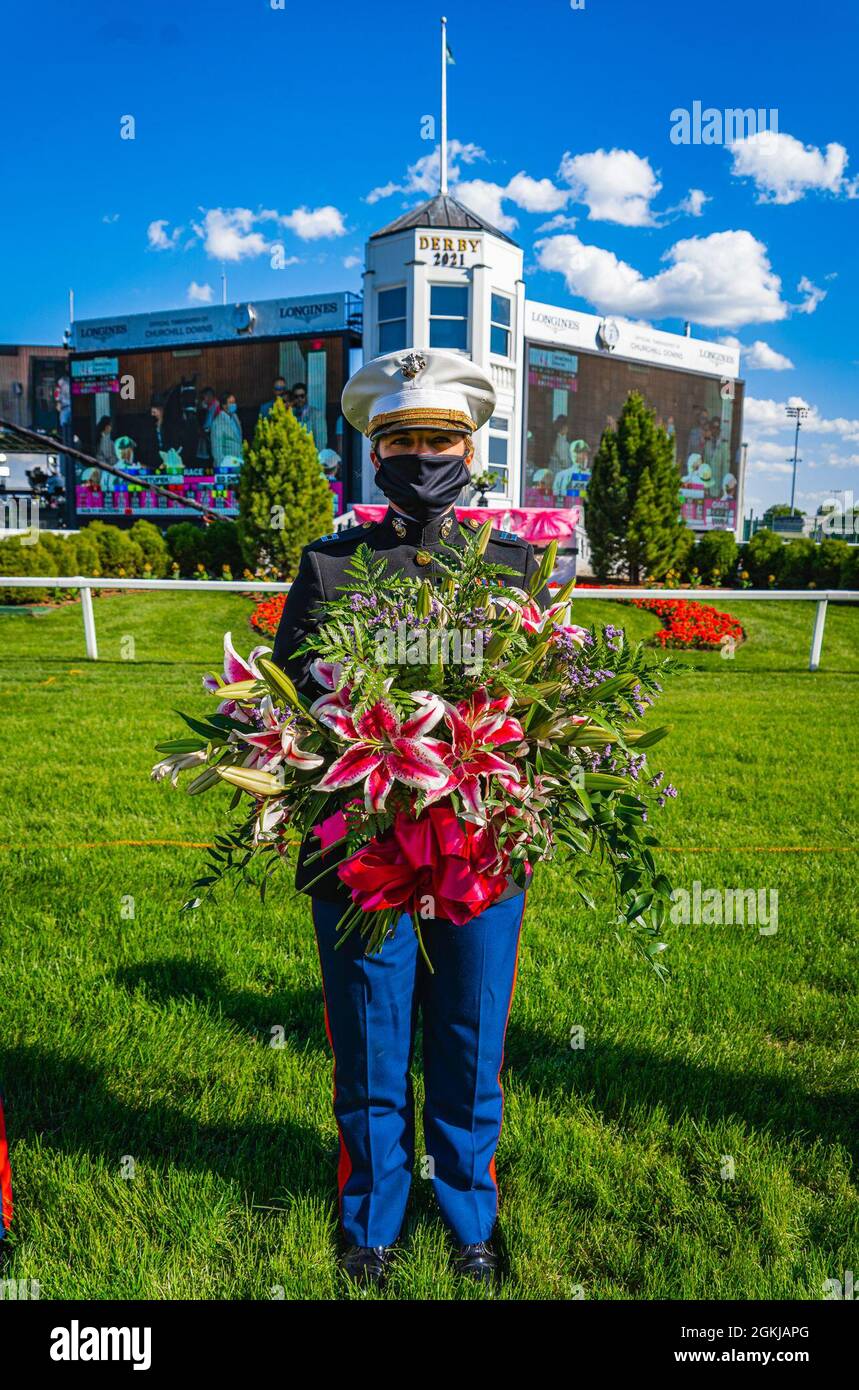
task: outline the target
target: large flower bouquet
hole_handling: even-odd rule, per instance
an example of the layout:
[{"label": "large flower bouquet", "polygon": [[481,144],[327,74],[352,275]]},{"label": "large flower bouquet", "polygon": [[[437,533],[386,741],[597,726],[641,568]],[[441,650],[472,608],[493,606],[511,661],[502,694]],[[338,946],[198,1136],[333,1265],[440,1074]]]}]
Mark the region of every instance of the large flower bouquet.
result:
[{"label": "large flower bouquet", "polygon": [[647,767],[646,751],[668,731],[640,725],[676,660],[648,655],[612,625],[587,630],[571,623],[572,583],[542,612],[535,601],[554,565],[556,547],[550,546],[527,591],[501,582],[514,571],[485,559],[489,522],[463,549],[450,546],[435,555],[441,574],[435,585],[393,572],[366,545],[357,549],[341,597],[327,603],[320,624],[299,649],[323,693],[312,700],[258,647],[243,661],[226,635],[224,673],[203,678],[218,707],[203,719],[184,715],[188,736],[156,745],[163,757],[151,775],[177,783],[180,772],[192,769],[191,795],[226,785],[240,818],[216,835],[206,868],[193,887],[209,892],[229,872],[257,882],[262,892],[291,845],[309,839],[313,883],[333,870],[349,891],[340,933],[359,927],[368,951],[378,951],[402,914],[409,914],[425,957],[420,922],[436,916],[462,925],[498,900],[510,881],[527,888],[536,863],[564,857],[571,887],[593,908],[601,868],[611,871],[619,915],[635,947],[664,975],[659,937],[672,887],[657,867],[651,815],[676,791]]}]

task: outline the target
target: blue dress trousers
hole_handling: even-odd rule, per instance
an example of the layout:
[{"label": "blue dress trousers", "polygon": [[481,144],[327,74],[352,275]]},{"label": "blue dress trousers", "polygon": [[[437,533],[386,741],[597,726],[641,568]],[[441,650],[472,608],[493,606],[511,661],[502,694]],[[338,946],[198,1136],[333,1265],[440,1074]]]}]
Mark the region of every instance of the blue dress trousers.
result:
[{"label": "blue dress trousers", "polygon": [[323,984],[326,1029],[333,1056],[334,1110],[340,1137],[338,1176],[340,1222],[347,1241],[362,1246],[390,1245],[397,1239],[403,1222],[415,1161],[415,1126],[411,1069],[418,1011],[422,1014],[425,1102],[423,1115],[424,1147],[419,1170],[432,1181],[443,1219],[459,1243],[476,1243],[491,1237],[499,1206],[494,1157],[502,1125],[503,1093],[500,1078],[508,1018],[514,994],[525,892],[501,900],[462,926],[438,918],[421,923],[422,937],[435,973],[428,971],[408,915],[403,915],[379,954],[367,955],[357,928],[335,951],[343,904],[312,898],[313,917]]}]

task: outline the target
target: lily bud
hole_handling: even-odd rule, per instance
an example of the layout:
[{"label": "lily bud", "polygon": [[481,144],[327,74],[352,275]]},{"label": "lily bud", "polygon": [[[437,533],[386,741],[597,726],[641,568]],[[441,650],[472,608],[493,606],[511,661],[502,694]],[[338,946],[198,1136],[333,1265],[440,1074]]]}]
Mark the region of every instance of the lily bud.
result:
[{"label": "lily bud", "polygon": [[476,534],[474,541],[474,548],[477,554],[484,555],[490,538],[492,527],[492,520],[487,520]]},{"label": "lily bud", "polygon": [[558,544],[557,540],[553,540],[545,550],[539,567],[529,583],[529,594],[533,597],[547,582],[555,567]]},{"label": "lily bud", "polygon": [[425,579],[421,584],[417,600],[416,609],[418,617],[423,618],[430,616],[432,603],[432,594],[430,586]]},{"label": "lily bud", "polygon": [[575,590],[576,582],[574,578],[565,584],[558,592],[553,601],[556,603],[567,603],[572,597]]}]

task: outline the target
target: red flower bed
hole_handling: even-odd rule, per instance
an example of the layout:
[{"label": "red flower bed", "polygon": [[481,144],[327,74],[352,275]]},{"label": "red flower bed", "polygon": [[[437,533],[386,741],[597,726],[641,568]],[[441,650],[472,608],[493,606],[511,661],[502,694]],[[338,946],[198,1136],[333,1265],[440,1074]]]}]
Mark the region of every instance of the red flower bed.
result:
[{"label": "red flower bed", "polygon": [[275,637],[282,613],[286,597],[283,593],[268,595],[257,605],[251,616],[250,622],[253,629],[263,635],[271,638]]},{"label": "red flower bed", "polygon": [[[653,636],[661,647],[720,649],[726,636],[739,643],[744,640],[745,634],[740,622],[731,615],[694,600],[674,600],[654,598],[628,600],[636,606],[654,612],[663,621],[664,627]],[[251,616],[251,627],[264,636],[274,639],[280,621],[286,596],[282,593],[267,597],[258,604]],[[577,590],[585,590],[592,585],[577,584]]]},{"label": "red flower bed", "polygon": [[663,647],[720,649],[727,637],[738,643],[744,640],[745,634],[740,622],[731,615],[694,600],[654,599],[631,599],[635,606],[657,613],[665,626],[655,634],[655,641]]}]

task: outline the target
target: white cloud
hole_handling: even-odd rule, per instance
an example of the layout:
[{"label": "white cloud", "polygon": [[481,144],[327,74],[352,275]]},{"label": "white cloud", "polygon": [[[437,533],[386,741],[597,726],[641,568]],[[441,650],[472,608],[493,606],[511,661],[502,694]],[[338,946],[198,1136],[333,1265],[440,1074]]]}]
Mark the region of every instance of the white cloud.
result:
[{"label": "white cloud", "polygon": [[362,265],[363,261],[362,257],[358,255],[348,255],[341,260],[345,269],[352,269]]},{"label": "white cloud", "polygon": [[536,179],[521,170],[509,180],[504,195],[525,211],[539,213],[555,212],[564,208],[572,196],[572,191],[557,188],[549,178]]},{"label": "white cloud", "polygon": [[[526,211],[535,213],[558,212],[565,207],[573,195],[571,190],[558,188],[549,178],[536,178],[521,170],[504,185],[490,180],[464,178],[464,168],[488,157],[478,144],[448,141],[448,185],[452,196],[500,230],[509,233],[518,225],[517,219],[504,210],[503,203],[509,201]],[[440,176],[440,149],[436,147],[408,168],[406,178],[400,182],[392,181],[371,190],[365,200],[371,204],[397,193],[430,196],[438,192]],[[575,218],[565,222],[553,220],[551,226],[574,226]]]},{"label": "white cloud", "polygon": [[[770,440],[758,440],[755,444],[755,454],[758,459],[770,462],[776,461],[785,462],[785,451],[787,447],[787,443]],[[744,425],[750,424],[748,416],[744,413]]]},{"label": "white cloud", "polygon": [[188,287],[187,292],[187,297],[190,303],[211,303],[213,300],[213,287],[207,283],[199,284],[193,280]]},{"label": "white cloud", "polygon": [[536,229],[537,233],[559,230],[566,230],[574,228],[577,224],[578,219],[574,216],[569,215],[562,213],[558,213],[548,221],[542,224]]},{"label": "white cloud", "polygon": [[615,149],[608,151],[601,149],[590,153],[572,156],[566,151],[562,158],[558,174],[571,185],[575,200],[587,204],[589,220],[606,220],[628,226],[653,226],[655,222],[650,203],[662,188],[647,158],[642,158],[630,150]]},{"label": "white cloud", "polygon": [[507,191],[497,183],[476,179],[456,184],[451,191],[454,197],[472,211],[499,230],[508,233],[512,232],[518,224],[516,218],[504,213],[502,204]]},{"label": "white cloud", "polygon": [[728,346],[738,348],[747,368],[751,369],[780,371],[794,369],[794,364],[788,357],[780,353],[762,340],[757,340],[749,346],[743,344],[735,337],[721,337],[720,342]]},{"label": "white cloud", "polygon": [[780,463],[763,461],[758,457],[748,459],[748,473],[772,477],[787,475],[792,475],[792,463],[784,462]]},{"label": "white cloud", "polygon": [[102,222],[106,224],[115,224],[120,218],[120,213],[114,213],[112,214],[105,214],[102,218]]},{"label": "white cloud", "polygon": [[[382,186],[372,189],[365,200],[371,204],[398,192],[407,195],[420,193],[430,196],[438,191],[440,176],[440,146],[436,147],[407,168],[406,178],[399,182],[391,181]],[[469,165],[486,158],[485,151],[475,144],[449,140],[447,148],[449,185],[457,182],[460,176],[460,164]]]},{"label": "white cloud", "polygon": [[760,435],[770,435],[786,431],[792,436],[795,426],[793,421],[786,414],[786,406],[805,406],[809,412],[802,422],[802,434],[835,434],[846,441],[859,442],[859,420],[842,417],[827,418],[821,415],[817,408],[798,396],[790,396],[783,402],[747,396],[744,403],[744,421]]},{"label": "white cloud", "polygon": [[855,453],[847,456],[842,456],[835,453],[830,453],[820,464],[810,463],[809,467],[830,467],[836,469],[859,469],[859,454]]},{"label": "white cloud", "polygon": [[334,205],[327,205],[312,210],[305,207],[297,208],[291,213],[282,216],[278,219],[282,225],[291,229],[301,239],[307,241],[340,236],[346,233],[343,214]]},{"label": "white cloud", "polygon": [[807,296],[801,304],[795,306],[800,313],[812,314],[826,296],[827,292],[814,285],[808,277],[804,276],[800,279],[797,288],[798,292]]},{"label": "white cloud", "polygon": [[712,197],[708,195],[701,189],[691,188],[686,196],[677,207],[678,211],[684,212],[693,217],[701,217],[705,204],[712,201]]},{"label": "white cloud", "polygon": [[147,236],[150,249],[157,250],[169,250],[174,248],[183,229],[179,226],[169,236],[166,230],[169,225],[168,220],[163,219],[151,221],[147,228]]},{"label": "white cloud", "polygon": [[712,327],[739,327],[746,323],[775,321],[785,318],[790,307],[780,298],[781,281],[770,266],[766,247],[748,231],[734,230],[678,241],[662,255],[669,267],[648,278],[608,250],[586,244],[573,234],[540,240],[535,244],[541,269],[563,273],[569,291],[588,300],[601,312],[657,319],[674,316]]},{"label": "white cloud", "polygon": [[[553,212],[564,207],[572,196],[571,190],[558,189],[549,178],[536,179],[521,170],[503,186],[493,182],[478,179],[456,182],[452,188],[452,195],[479,216],[502,231],[510,233],[518,226],[517,219],[504,211],[502,204],[506,199],[529,213]],[[560,225],[575,225],[575,219],[565,219],[560,213]],[[552,220],[558,224],[558,217]]]},{"label": "white cloud", "polygon": [[774,349],[768,344],[761,340],[757,340],[748,348],[744,349],[746,366],[751,369],[781,371],[794,369],[794,365],[790,358]]},{"label": "white cloud", "polygon": [[806,146],[790,134],[774,131],[761,131],[746,138],[735,141],[730,146],[733,162],[732,173],[739,177],[751,177],[757,189],[759,202],[787,205],[800,200],[810,191],[822,191],[852,197],[857,195],[856,181],[848,182],[844,176],[849,157],[845,147],[835,142],[828,144],[824,152],[812,145]]},{"label": "white cloud", "polygon": [[203,240],[205,249],[208,255],[219,261],[239,261],[247,257],[253,257],[264,254],[269,246],[261,232],[253,231],[255,216],[250,210],[242,208],[230,209],[215,208],[205,211],[202,224],[195,224],[195,231]]}]

